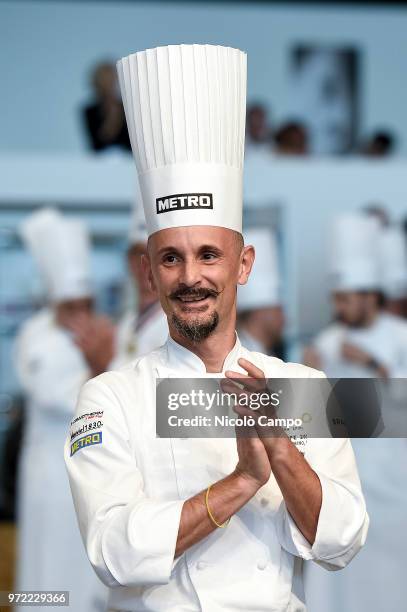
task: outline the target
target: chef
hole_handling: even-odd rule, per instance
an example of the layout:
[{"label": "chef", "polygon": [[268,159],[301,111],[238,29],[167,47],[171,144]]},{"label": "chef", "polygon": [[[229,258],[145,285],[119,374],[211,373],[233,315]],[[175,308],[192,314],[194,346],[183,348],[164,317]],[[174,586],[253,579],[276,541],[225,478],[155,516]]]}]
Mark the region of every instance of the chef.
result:
[{"label": "chef", "polygon": [[267,354],[274,353],[281,347],[281,343],[284,324],[284,317],[281,299],[280,276],[276,239],[272,231],[266,228],[254,227],[247,230],[244,234],[245,243],[255,246],[256,258],[248,282],[244,285],[239,286],[237,306],[238,314],[238,331],[240,340],[247,349]]},{"label": "chef", "polygon": [[[77,611],[95,612],[103,610],[106,597],[106,588],[89,568],[82,542],[78,536],[77,524],[60,449],[66,434],[67,425],[71,420],[80,387],[87,379],[104,370],[100,360],[111,330],[107,323],[92,314],[92,296],[88,236],[81,221],[67,219],[52,209],[42,209],[29,216],[23,223],[21,229],[22,238],[36,260],[45,282],[48,304],[26,322],[18,335],[16,343],[16,367],[19,380],[26,397],[26,419],[19,473],[18,517],[19,521],[19,550],[17,560],[17,588],[21,590],[45,590],[56,589],[70,591],[70,606]],[[91,326],[94,337],[91,341],[86,334],[78,336],[73,328],[83,331]]]},{"label": "chef", "polygon": [[145,270],[142,265],[142,256],[146,254],[148,236],[140,194],[137,198],[133,208],[129,236],[129,247],[127,253],[128,265],[132,282],[137,293],[137,314],[133,308],[128,308],[119,321],[117,331],[117,338],[116,355],[110,369],[115,369],[140,355],[147,353],[160,346],[166,341],[168,334],[168,328],[167,319],[162,309],[156,292],[152,289]]},{"label": "chef", "polygon": [[400,317],[407,318],[407,251],[405,234],[402,228],[398,225],[392,225],[383,229],[380,243],[382,287],[386,302],[386,310],[391,313]]},{"label": "chef", "polygon": [[381,438],[355,439],[353,443],[357,459],[363,490],[366,496],[371,521],[368,540],[363,551],[336,579],[313,565],[307,565],[305,573],[306,594],[310,609],[316,612],[351,612],[393,610],[403,609],[407,595],[404,576],[405,552],[407,545],[405,522],[407,511],[407,446],[405,438],[388,437],[389,411],[398,419],[404,419],[407,367],[407,327],[403,320],[383,310],[381,296],[389,284],[387,278],[399,278],[397,269],[383,273],[389,258],[383,258],[382,239],[384,230],[364,214],[352,213],[337,218],[333,226],[330,274],[336,320],[318,335],[312,348],[307,351],[305,357],[308,363],[321,367],[331,376],[337,378],[386,378],[385,388],[391,392],[382,406],[385,428]]},{"label": "chef", "polygon": [[[304,456],[288,438],[202,439],[156,438],[155,390],[157,378],[225,377],[225,384],[234,386],[235,377],[248,376],[245,386],[264,384],[264,377],[322,377],[320,372],[245,349],[236,334],[236,286],[247,281],[254,258],[254,248],[242,242],[242,181],[246,86],[246,54],[236,49],[209,45],[176,45],[139,52],[120,60],[118,67],[128,126],[139,175],[149,237],[146,267],[167,317],[170,335],[165,345],[120,370],[108,372],[84,384],[65,448],[65,458],[82,536],[95,572],[110,588],[110,611],[220,611],[305,610],[301,577],[303,560],[313,560],[328,569],[342,569],[365,543],[368,519],[350,441],[342,438],[310,440]],[[95,411],[103,412],[102,423],[93,436],[78,435],[78,421],[90,418]]]},{"label": "chef", "polygon": [[375,219],[356,213],[350,213],[338,217],[333,226],[331,239],[330,278],[335,316],[335,321],[324,330],[318,334],[312,346],[306,349],[303,362],[312,367],[322,368],[329,377],[379,377],[390,378],[405,377],[407,373],[407,326],[399,318],[385,312],[382,307],[383,280],[381,250],[382,231]]}]

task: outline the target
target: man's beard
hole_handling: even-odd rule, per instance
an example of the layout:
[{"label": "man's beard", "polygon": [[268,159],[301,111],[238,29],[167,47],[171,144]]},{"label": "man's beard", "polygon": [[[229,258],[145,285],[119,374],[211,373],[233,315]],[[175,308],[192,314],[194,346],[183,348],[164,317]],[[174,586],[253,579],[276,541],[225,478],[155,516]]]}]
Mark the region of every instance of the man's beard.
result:
[{"label": "man's beard", "polygon": [[[198,319],[186,321],[175,314],[172,315],[172,322],[175,328],[184,338],[197,343],[206,339],[216,328],[219,322],[219,315],[215,310],[206,321]],[[192,288],[185,285],[181,285],[176,290],[171,293],[169,297],[173,299],[184,297],[206,298],[210,296],[217,298],[219,292],[210,288]]]},{"label": "man's beard", "polygon": [[357,329],[365,327],[366,323],[366,317],[362,315],[358,315],[360,316],[352,320],[347,319],[346,317],[340,314],[338,314],[335,318],[336,321],[343,324],[348,327],[352,329]]},{"label": "man's beard", "polygon": [[198,319],[189,321],[185,321],[174,314],[172,316],[172,322],[176,330],[185,338],[193,342],[198,343],[206,339],[216,328],[219,322],[219,315],[215,310],[207,321],[202,321]]}]

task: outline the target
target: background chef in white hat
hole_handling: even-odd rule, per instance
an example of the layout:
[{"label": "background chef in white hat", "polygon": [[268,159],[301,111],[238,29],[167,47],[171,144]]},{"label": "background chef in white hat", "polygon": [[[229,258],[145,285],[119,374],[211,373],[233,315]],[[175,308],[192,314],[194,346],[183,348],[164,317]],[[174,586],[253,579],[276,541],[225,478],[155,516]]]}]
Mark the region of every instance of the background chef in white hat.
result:
[{"label": "background chef in white hat", "polygon": [[385,312],[382,306],[382,291],[383,283],[381,251],[382,230],[376,220],[363,214],[351,213],[336,218],[331,238],[330,275],[335,321],[318,334],[311,348],[306,349],[303,362],[312,367],[322,368],[329,377],[404,377],[407,373],[407,345],[406,326],[401,320]]},{"label": "background chef in white hat", "polygon": [[[330,265],[336,321],[318,335],[312,348],[306,351],[305,357],[309,362],[323,368],[333,378],[360,378],[387,377],[386,389],[390,389],[396,382],[390,378],[405,378],[407,374],[407,328],[404,320],[384,311],[382,295],[385,279],[383,253],[381,245],[384,229],[371,217],[357,213],[342,216],[336,220],[331,238],[333,246]],[[404,606],[407,592],[404,587],[406,539],[405,518],[407,511],[407,445],[405,439],[381,437],[353,440],[360,476],[370,515],[369,537],[363,551],[337,578],[321,572],[314,566],[307,566],[305,576],[306,595],[311,610],[317,612],[347,612],[399,610]],[[405,381],[401,380],[404,397],[402,404],[391,401],[390,394],[382,404],[382,416],[387,426],[389,411],[405,409]],[[370,579],[377,573],[377,563],[380,563],[380,581]],[[405,418],[399,413],[395,418]],[[393,278],[395,272],[387,272]],[[386,427],[383,436],[388,436]]]},{"label": "background chef in white hat", "polygon": [[323,373],[245,349],[235,333],[237,285],[246,283],[254,258],[254,249],[242,241],[242,182],[246,84],[246,55],[237,49],[207,45],[181,45],[150,49],[122,59],[118,66],[128,126],[139,175],[149,236],[148,257],[143,260],[168,320],[170,335],[165,345],[118,371],[107,372],[85,384],[76,409],[77,420],[96,408],[104,411],[103,423],[94,435],[70,440],[77,432],[74,426],[65,443],[65,457],[79,523],[91,565],[110,588],[110,609],[178,612],[183,609],[211,611],[304,610],[302,586],[302,559],[314,560],[330,570],[345,566],[365,542],[368,518],[349,439],[309,440],[304,446],[305,457],[288,438],[202,439],[156,438],[156,378],[226,377],[221,384],[236,391],[235,378],[250,375],[245,385],[263,388],[265,377],[321,377]]},{"label": "background chef in white hat", "polygon": [[[76,519],[60,449],[73,413],[80,387],[88,378],[102,370],[101,358],[112,339],[112,325],[92,314],[92,294],[89,243],[86,229],[80,221],[65,218],[54,209],[43,209],[34,213],[23,222],[21,229],[22,238],[36,260],[45,282],[48,304],[26,322],[20,331],[16,342],[15,361],[19,379],[26,398],[25,427],[19,473],[18,517],[19,521],[19,550],[17,560],[17,588],[23,590],[69,590],[72,609],[85,612],[102,610],[105,599],[105,587],[89,569],[82,543],[78,537]],[[94,338],[88,338],[87,328],[92,329]]]},{"label": "background chef in white hat", "polygon": [[142,256],[146,255],[148,235],[139,188],[132,213],[129,236],[129,245],[127,253],[128,266],[131,280],[136,293],[136,307],[130,305],[121,317],[117,327],[116,355],[110,367],[114,369],[130,361],[136,357],[149,352],[163,344],[168,337],[168,328],[167,319],[162,309],[156,291],[152,289],[145,270],[142,265]]},{"label": "background chef in white hat", "polygon": [[386,302],[385,306],[387,311],[397,316],[407,318],[407,253],[406,236],[401,226],[397,225],[390,225],[382,230],[380,244],[382,288]]},{"label": "background chef in white hat", "polygon": [[280,275],[277,246],[275,237],[270,229],[257,227],[246,230],[244,236],[245,243],[253,245],[255,249],[255,259],[248,282],[244,285],[239,286],[237,306],[238,312],[238,331],[241,342],[247,349],[264,353],[277,355],[276,351],[281,345],[282,336],[284,325],[284,315],[281,300]]}]

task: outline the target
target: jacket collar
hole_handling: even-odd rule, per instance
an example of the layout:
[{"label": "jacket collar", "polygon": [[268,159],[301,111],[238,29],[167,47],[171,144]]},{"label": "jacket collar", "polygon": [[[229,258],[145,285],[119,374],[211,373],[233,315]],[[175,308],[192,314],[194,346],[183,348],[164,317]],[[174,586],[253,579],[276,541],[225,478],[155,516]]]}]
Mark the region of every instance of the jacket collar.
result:
[{"label": "jacket collar", "polygon": [[[207,374],[204,362],[194,353],[181,345],[169,336],[164,346],[165,350],[164,358],[166,362],[166,366],[170,369],[176,371],[181,378],[187,372],[205,375]],[[242,352],[242,347],[238,336],[236,332],[236,338],[235,345],[225,358],[222,370],[222,373],[228,369],[242,370],[237,364],[237,360]],[[211,373],[210,376],[216,376],[216,373]]]}]

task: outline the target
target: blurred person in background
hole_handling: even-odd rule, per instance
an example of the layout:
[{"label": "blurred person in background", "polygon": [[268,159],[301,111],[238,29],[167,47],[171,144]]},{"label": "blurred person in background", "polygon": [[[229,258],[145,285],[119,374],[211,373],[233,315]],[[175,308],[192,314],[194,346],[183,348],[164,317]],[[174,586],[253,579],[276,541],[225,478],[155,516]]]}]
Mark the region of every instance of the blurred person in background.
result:
[{"label": "blurred person in background", "polygon": [[268,112],[266,106],[258,102],[250,105],[247,110],[246,117],[246,128],[245,151],[246,154],[250,154],[253,152],[270,149],[270,141],[272,130],[269,121]]},{"label": "blurred person in background", "polygon": [[407,246],[405,233],[400,225],[392,225],[383,229],[380,243],[381,265],[381,274],[382,288],[385,300],[385,308],[387,312],[391,313],[397,317],[407,318]]},{"label": "blurred person in background", "polygon": [[361,154],[367,157],[377,158],[390,156],[394,152],[396,139],[390,131],[385,130],[381,130],[375,132],[362,143],[361,150]]},{"label": "blurred person in background", "polygon": [[379,244],[382,300],[386,311],[393,314],[398,317],[407,318],[407,239],[405,231],[401,224],[391,224],[389,213],[383,205],[377,204],[372,204],[365,207],[364,211],[367,215],[376,219],[382,229]]},{"label": "blurred person in background", "polygon": [[92,73],[92,84],[94,92],[94,102],[83,109],[83,116],[90,145],[93,150],[98,152],[109,149],[116,148],[126,151],[130,151],[131,149],[129,137],[125,121],[124,111],[118,88],[117,75],[114,64],[107,62],[98,64]]},{"label": "blurred person in background", "polygon": [[312,346],[305,349],[304,362],[308,365],[317,364],[331,377],[404,377],[407,373],[407,345],[406,324],[400,319],[389,315],[383,309],[383,282],[380,272],[380,243],[383,230],[379,226],[376,220],[361,214],[359,215],[345,215],[337,220],[332,238],[333,251],[331,263],[332,293],[335,321],[318,335]]},{"label": "blurred person in background", "polygon": [[387,227],[390,223],[390,219],[388,211],[384,205],[380,203],[373,202],[364,207],[363,212],[368,215],[376,219],[381,227],[383,228]]},{"label": "blurred person in background", "polygon": [[250,205],[264,198],[269,201],[269,185],[266,177],[268,177],[272,168],[273,157],[272,136],[272,130],[269,124],[268,115],[266,107],[258,102],[248,106],[246,117],[245,158],[244,172],[245,176],[244,181],[245,199]]},{"label": "blurred person in background", "polygon": [[[61,450],[69,423],[73,416],[79,390],[86,380],[105,370],[113,354],[113,325],[106,319],[95,315],[93,308],[88,234],[80,221],[65,218],[54,209],[43,209],[34,213],[22,223],[21,232],[22,238],[36,260],[45,281],[48,304],[24,324],[17,337],[15,351],[15,360],[18,377],[26,399],[26,423],[19,469],[18,504],[19,545],[17,575],[17,589],[22,590],[47,590],[54,589],[70,591],[70,606],[77,612],[104,611],[105,587],[90,569],[79,534]],[[86,418],[78,423],[86,433]]]},{"label": "blurred person in background", "polygon": [[[304,363],[318,365],[332,378],[385,378],[386,388],[391,390],[394,383],[390,378],[405,378],[407,374],[407,325],[403,320],[385,312],[383,308],[380,245],[383,230],[376,221],[362,214],[345,216],[338,219],[334,227],[331,268],[333,295],[336,321],[318,335],[312,348],[305,350]],[[368,612],[398,611],[404,608],[407,595],[405,579],[405,551],[407,547],[406,517],[407,513],[407,442],[403,438],[382,437],[378,438],[355,438],[352,442],[357,459],[362,486],[367,502],[371,521],[369,535],[365,547],[360,556],[338,576],[325,575],[308,565],[305,571],[306,596],[310,612]],[[400,418],[400,406],[405,410],[405,387],[402,380],[403,400],[397,404],[390,394],[382,404],[382,417],[386,425],[390,413],[396,409]]]},{"label": "blurred person in background", "polygon": [[284,317],[280,293],[280,279],[277,246],[275,237],[269,229],[257,227],[248,229],[244,235],[245,244],[252,244],[255,248],[255,254],[256,258],[248,282],[238,287],[238,298],[237,302],[238,318],[237,326],[240,339],[247,349],[262,353],[271,354],[280,357],[284,324]]},{"label": "blurred person in background", "polygon": [[297,121],[290,121],[280,126],[274,134],[274,150],[277,155],[307,155],[309,151],[308,133],[304,123]]},{"label": "blurred person in background", "polygon": [[128,266],[131,279],[137,294],[137,311],[130,307],[124,314],[119,322],[117,332],[116,356],[111,366],[112,370],[139,356],[161,346],[166,341],[168,334],[168,328],[167,319],[163,311],[156,291],[152,288],[146,271],[142,263],[142,257],[147,254],[147,241],[148,237],[143,208],[141,201],[141,194],[139,194],[133,209],[129,235],[129,245],[127,253]]}]

